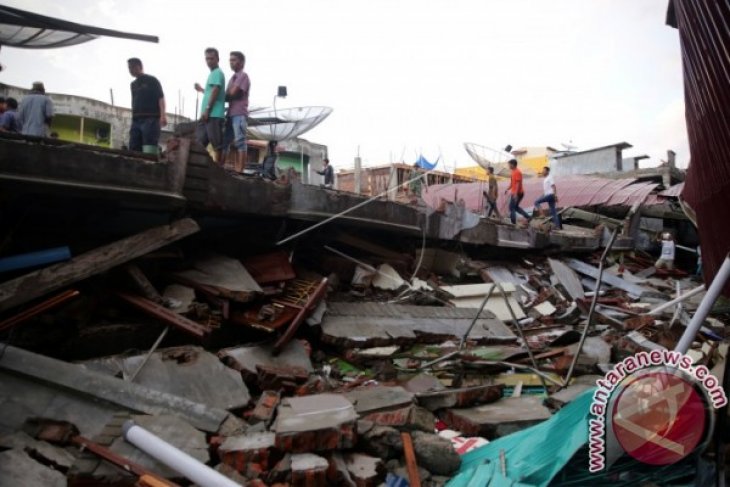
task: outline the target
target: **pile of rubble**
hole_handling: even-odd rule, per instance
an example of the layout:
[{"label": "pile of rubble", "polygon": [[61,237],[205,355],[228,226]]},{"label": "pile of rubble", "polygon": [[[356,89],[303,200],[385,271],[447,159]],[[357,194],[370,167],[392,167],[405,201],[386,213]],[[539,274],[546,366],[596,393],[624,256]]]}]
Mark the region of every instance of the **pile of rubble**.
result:
[{"label": "pile of rubble", "polygon": [[[629,353],[673,347],[705,291],[700,283],[682,271],[655,270],[646,254],[623,252],[573,257],[525,255],[509,260],[480,260],[459,252],[423,246],[412,252],[397,251],[384,244],[343,234],[322,258],[275,249],[242,256],[184,244],[199,228],[195,221],[185,219],[129,237],[45,268],[0,283],[0,332],[7,335],[0,351],[0,405],[0,485],[187,485],[194,480],[126,436],[133,424],[189,456],[192,463],[208,465],[236,485],[444,485],[460,470],[462,455],[494,440],[542,422],[595,384],[597,378]],[[724,365],[723,323],[710,317],[690,355],[710,368]],[[688,299],[671,301],[679,293]]]}]

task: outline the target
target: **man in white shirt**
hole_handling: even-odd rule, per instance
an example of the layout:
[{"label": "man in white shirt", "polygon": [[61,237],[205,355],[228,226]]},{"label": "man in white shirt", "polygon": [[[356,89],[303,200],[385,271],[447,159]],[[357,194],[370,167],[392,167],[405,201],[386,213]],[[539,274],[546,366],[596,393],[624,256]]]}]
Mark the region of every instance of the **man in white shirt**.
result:
[{"label": "man in white shirt", "polygon": [[675,243],[671,233],[665,232],[662,236],[661,243],[662,245],[660,257],[655,264],[656,269],[666,268],[671,271],[674,267],[675,249]]},{"label": "man in white shirt", "polygon": [[562,225],[558,216],[556,206],[558,199],[556,186],[552,175],[550,175],[550,167],[545,166],[541,174],[544,178],[543,183],[543,195],[535,201],[534,206],[533,216],[538,212],[542,203],[547,203],[549,207],[552,220],[556,229],[562,229]]}]

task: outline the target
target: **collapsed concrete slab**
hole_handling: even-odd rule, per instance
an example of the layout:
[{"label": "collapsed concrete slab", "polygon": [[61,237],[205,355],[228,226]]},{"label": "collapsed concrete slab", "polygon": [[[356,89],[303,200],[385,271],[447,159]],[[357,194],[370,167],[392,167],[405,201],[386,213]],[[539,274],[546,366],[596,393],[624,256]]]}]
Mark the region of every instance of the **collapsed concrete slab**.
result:
[{"label": "collapsed concrete slab", "polygon": [[[443,307],[393,305],[378,303],[351,303],[331,302],[322,323],[322,341],[342,347],[358,348],[385,346],[394,344],[418,342],[439,343],[448,339],[457,339],[464,335],[479,309],[466,309]],[[468,336],[472,340],[482,342],[499,342],[516,340],[515,334],[502,322],[489,313],[483,312]]]},{"label": "collapsed concrete slab", "polygon": [[317,394],[309,396],[288,398],[283,399],[277,410],[277,417],[272,430],[276,432],[276,447],[281,450],[295,453],[352,448],[356,440],[356,426],[357,414],[351,402],[341,395],[333,394]]},{"label": "collapsed concrete slab", "polygon": [[259,382],[259,374],[269,371],[275,375],[279,372],[296,380],[302,379],[306,380],[309,375],[314,370],[307,349],[301,341],[295,340],[288,343],[278,355],[273,355],[273,347],[269,345],[263,346],[251,346],[222,349],[218,354],[227,365],[241,372],[245,381],[255,383]]},{"label": "collapsed concrete slab", "polygon": [[16,487],[20,486],[29,487],[66,487],[67,483],[66,477],[62,473],[40,463],[32,459],[27,453],[20,449],[13,449],[0,452],[0,487]]},{"label": "collapsed concrete slab", "polygon": [[[160,350],[150,355],[135,377],[134,382],[154,390],[171,394],[214,407],[222,409],[233,409],[245,407],[250,401],[250,394],[239,373],[235,370],[225,366],[216,356],[199,347],[186,346]],[[126,378],[133,374],[143,364],[147,354],[128,357],[112,357],[86,362],[85,365],[96,370],[107,370]],[[104,368],[96,368],[97,363]]]},{"label": "collapsed concrete slab", "polygon": [[379,411],[407,406],[412,404],[415,396],[401,387],[397,386],[376,386],[372,387],[364,387],[345,393],[345,397],[352,402],[358,415],[365,415],[369,413]]},{"label": "collapsed concrete slab", "polygon": [[549,410],[542,403],[542,398],[527,396],[504,398],[496,402],[471,408],[451,409],[444,410],[440,415],[441,419],[451,428],[459,431],[468,436],[480,436],[490,439],[501,437],[548,419],[551,415]]},{"label": "collapsed concrete slab", "polygon": [[245,303],[250,301],[263,292],[258,283],[254,280],[240,261],[221,255],[212,254],[193,262],[192,269],[177,272],[174,276],[183,283],[218,296],[235,301]]},{"label": "collapsed concrete slab", "polygon": [[96,435],[117,411],[125,411],[152,414],[175,414],[203,431],[216,432],[221,424],[230,415],[227,411],[119,379],[109,375],[90,370],[82,365],[72,364],[36,354],[8,345],[0,359],[0,380],[4,384],[0,391],[0,403],[8,414],[0,418],[0,424],[17,431],[28,417],[37,416],[69,421],[77,425],[83,435],[90,436]]},{"label": "collapsed concrete slab", "polygon": [[329,466],[329,462],[324,458],[311,453],[301,453],[299,454],[292,454],[291,459],[292,485],[312,486],[319,485],[327,485],[327,481],[326,477]]}]

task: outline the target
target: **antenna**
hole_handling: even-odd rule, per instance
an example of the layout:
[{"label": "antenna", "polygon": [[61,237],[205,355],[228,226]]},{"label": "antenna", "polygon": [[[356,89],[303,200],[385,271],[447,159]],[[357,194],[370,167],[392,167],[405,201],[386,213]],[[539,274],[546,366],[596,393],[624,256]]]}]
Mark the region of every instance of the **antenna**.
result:
[{"label": "antenna", "polygon": [[489,147],[473,143],[464,143],[465,149],[472,159],[478,164],[486,170],[488,167],[500,164],[506,164],[509,160],[513,158],[512,154],[504,150],[493,149]]}]

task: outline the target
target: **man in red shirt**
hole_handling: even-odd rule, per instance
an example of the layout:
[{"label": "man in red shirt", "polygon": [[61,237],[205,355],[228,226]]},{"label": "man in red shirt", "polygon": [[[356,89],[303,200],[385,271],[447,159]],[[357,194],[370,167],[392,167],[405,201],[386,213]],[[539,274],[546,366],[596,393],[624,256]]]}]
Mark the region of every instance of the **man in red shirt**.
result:
[{"label": "man in red shirt", "polygon": [[510,219],[513,224],[516,224],[516,213],[520,214],[530,222],[530,217],[519,205],[524,196],[523,183],[523,177],[521,172],[517,167],[517,159],[512,159],[508,162],[511,172],[511,182],[509,187],[505,192],[506,195],[509,191],[510,196],[509,205]]}]

